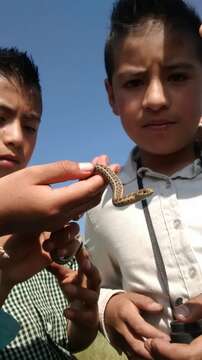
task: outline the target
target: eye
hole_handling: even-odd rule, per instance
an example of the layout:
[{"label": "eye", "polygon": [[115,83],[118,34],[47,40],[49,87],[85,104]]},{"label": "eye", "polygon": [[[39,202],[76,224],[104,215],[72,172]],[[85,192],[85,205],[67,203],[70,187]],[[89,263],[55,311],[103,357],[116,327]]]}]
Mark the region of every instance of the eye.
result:
[{"label": "eye", "polygon": [[25,125],[27,126],[24,126],[25,131],[29,133],[33,134],[37,132],[37,128],[35,128],[31,126]]},{"label": "eye", "polygon": [[169,81],[178,82],[183,82],[187,80],[188,80],[189,77],[188,74],[180,72],[176,73],[174,73],[169,76],[168,79]]},{"label": "eye", "polygon": [[144,80],[139,78],[135,78],[137,79],[132,79],[127,81],[126,83],[125,81],[124,87],[127,88],[137,88],[143,85],[144,85]]},{"label": "eye", "polygon": [[6,117],[2,115],[0,115],[0,124],[2,124],[6,122]]}]

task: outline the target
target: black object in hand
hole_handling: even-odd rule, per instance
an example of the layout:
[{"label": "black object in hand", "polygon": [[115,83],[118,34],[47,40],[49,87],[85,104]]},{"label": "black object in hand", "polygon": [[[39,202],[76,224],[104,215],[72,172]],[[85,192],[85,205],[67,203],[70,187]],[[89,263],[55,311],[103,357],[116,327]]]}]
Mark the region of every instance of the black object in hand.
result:
[{"label": "black object in hand", "polygon": [[172,321],[170,325],[171,327],[171,335],[170,333],[172,343],[184,343],[188,344],[192,342],[195,338],[201,335],[202,335],[202,319],[200,320],[195,322],[189,323],[183,323],[176,320],[177,321]]}]

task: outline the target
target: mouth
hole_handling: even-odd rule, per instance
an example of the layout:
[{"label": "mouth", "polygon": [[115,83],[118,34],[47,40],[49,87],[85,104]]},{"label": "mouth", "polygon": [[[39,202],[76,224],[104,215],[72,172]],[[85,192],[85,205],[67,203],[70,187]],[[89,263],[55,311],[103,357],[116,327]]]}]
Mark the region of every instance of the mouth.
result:
[{"label": "mouth", "polygon": [[19,159],[15,156],[9,155],[1,155],[0,158],[0,167],[4,167],[9,169],[12,168],[17,167],[15,166],[20,164],[20,163]]},{"label": "mouth", "polygon": [[176,122],[175,121],[163,120],[153,120],[155,121],[150,121],[145,123],[143,126],[143,128],[149,128],[155,130],[163,130],[173,126],[174,125],[176,125]]}]

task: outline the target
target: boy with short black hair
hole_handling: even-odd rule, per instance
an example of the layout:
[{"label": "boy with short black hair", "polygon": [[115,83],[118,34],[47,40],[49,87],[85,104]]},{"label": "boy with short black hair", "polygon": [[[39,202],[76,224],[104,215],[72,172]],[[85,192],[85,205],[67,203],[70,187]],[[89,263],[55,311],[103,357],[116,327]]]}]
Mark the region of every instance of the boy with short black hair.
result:
[{"label": "boy with short black hair", "polygon": [[[70,220],[87,210],[99,202],[104,183],[102,179],[97,176],[86,178],[93,174],[93,166],[89,163],[77,164],[73,162],[64,161],[52,165],[33,167],[24,172],[24,177],[29,178],[32,186],[26,181],[20,181],[22,172],[14,173],[13,180],[15,186],[11,187],[12,191],[18,194],[18,213],[23,213],[24,197],[21,187],[25,186],[23,190],[33,192],[33,199],[32,206],[28,207],[29,212],[26,224],[20,233],[16,233],[0,237],[1,250],[0,255],[0,305],[4,302],[3,309],[17,320],[20,325],[20,329],[15,339],[0,352],[0,359],[74,359],[72,352],[79,351],[88,346],[93,340],[97,333],[98,326],[97,301],[99,290],[99,275],[96,269],[90,262],[84,250],[80,250],[77,256],[79,267],[79,274],[67,268],[53,263],[51,242],[57,244],[57,254],[64,260],[65,256],[74,254],[78,249],[75,238],[78,234],[79,226]],[[26,52],[21,52],[14,48],[0,48],[0,169],[1,185],[6,189],[7,180],[12,186],[12,173],[25,167],[30,159],[35,146],[42,110],[41,90],[37,68]],[[77,178],[84,180],[59,189],[52,189],[47,185],[47,197],[44,198],[45,189],[36,189],[36,182],[43,184]],[[8,212],[13,212],[13,229],[17,230],[20,216],[16,215],[16,203],[8,208]],[[73,269],[77,268],[75,259],[70,258],[68,264]],[[41,203],[42,199],[46,199],[49,214]],[[7,339],[1,339],[0,348],[8,343]],[[38,220],[38,224],[33,224],[30,213]],[[51,233],[39,233],[43,230],[56,230]],[[9,222],[2,233],[8,233]],[[7,196],[16,201],[11,192]],[[48,267],[57,277],[44,268]],[[76,299],[77,307],[73,307]],[[30,227],[36,231],[31,232]],[[66,298],[71,299],[71,304]]]},{"label": "boy with short black hair", "polygon": [[[202,163],[201,152],[195,139],[202,112],[202,43],[199,33],[201,18],[182,0],[120,0],[115,2],[112,13],[110,33],[105,46],[105,60],[107,79],[105,83],[110,105],[115,115],[120,117],[124,130],[137,146],[131,153],[127,163],[123,168],[121,174],[126,193],[137,190],[141,186],[153,188],[154,194],[143,205],[148,210],[156,242],[154,246],[147,220],[141,202],[118,210],[112,205],[110,188],[106,191],[100,204],[95,209],[88,211],[86,230],[86,239],[94,261],[101,273],[103,287],[100,298],[100,316],[103,329],[112,343],[126,353],[129,358],[137,358],[152,359],[151,348],[145,346],[144,339],[159,338],[168,341],[169,326],[174,314],[175,304],[182,298],[184,302],[202,292],[202,248],[201,241],[202,229],[201,225],[202,187]],[[180,345],[176,345],[178,350],[161,353],[163,359],[182,359],[177,354]],[[158,260],[162,255],[168,286]],[[188,349],[187,356],[195,354],[192,346]]]}]

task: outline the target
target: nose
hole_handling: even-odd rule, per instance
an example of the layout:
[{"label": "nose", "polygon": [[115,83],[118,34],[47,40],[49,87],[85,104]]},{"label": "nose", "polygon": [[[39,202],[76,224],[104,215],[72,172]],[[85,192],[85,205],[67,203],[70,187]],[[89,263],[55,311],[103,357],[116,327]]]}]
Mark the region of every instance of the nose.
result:
[{"label": "nose", "polygon": [[169,102],[168,97],[166,94],[163,84],[160,79],[153,79],[150,83],[144,95],[143,103],[143,107],[148,110],[157,111],[161,110],[168,107],[169,106]]},{"label": "nose", "polygon": [[3,130],[3,139],[4,143],[8,146],[12,146],[16,148],[18,148],[22,145],[23,141],[23,133],[22,128],[20,123],[21,122],[17,120],[19,119],[15,119],[6,124],[6,125]]}]

